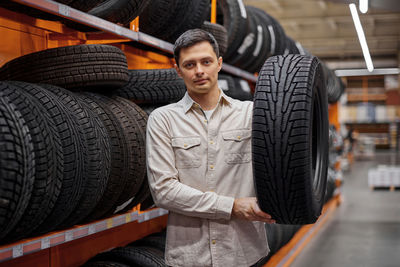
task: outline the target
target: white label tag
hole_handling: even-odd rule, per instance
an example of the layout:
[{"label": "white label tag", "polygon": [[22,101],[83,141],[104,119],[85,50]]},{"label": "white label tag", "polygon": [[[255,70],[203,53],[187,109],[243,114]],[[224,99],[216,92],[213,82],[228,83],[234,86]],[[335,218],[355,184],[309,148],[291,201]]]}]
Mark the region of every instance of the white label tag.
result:
[{"label": "white label tag", "polygon": [[258,37],[257,38],[257,42],[255,50],[253,52],[253,56],[256,57],[259,55],[262,45],[263,41],[263,33],[262,26],[258,25],[257,26],[257,33]]},{"label": "white label tag", "polygon": [[252,91],[251,90],[249,85],[247,81],[243,80],[239,80],[241,81],[239,82],[241,87],[243,91],[248,92]]},{"label": "white label tag", "polygon": [[244,39],[241,45],[237,51],[238,54],[243,54],[247,49],[249,47],[253,44],[255,36],[254,33],[249,33]]},{"label": "white label tag", "polygon": [[270,35],[271,46],[270,50],[272,55],[276,54],[275,53],[275,48],[276,44],[275,39],[275,35],[273,27],[270,25],[269,24],[268,28]]},{"label": "white label tag", "polygon": [[228,84],[227,80],[218,80],[218,85],[220,89],[224,91],[228,91],[229,90],[228,85]]},{"label": "white label tag", "polygon": [[67,6],[62,4],[58,4],[59,9],[59,13],[62,15],[67,16],[71,15],[69,14],[70,8]]},{"label": "white label tag", "polygon": [[243,0],[237,0],[238,2],[241,14],[242,17],[246,19],[247,17],[247,13],[244,5],[242,1]]}]

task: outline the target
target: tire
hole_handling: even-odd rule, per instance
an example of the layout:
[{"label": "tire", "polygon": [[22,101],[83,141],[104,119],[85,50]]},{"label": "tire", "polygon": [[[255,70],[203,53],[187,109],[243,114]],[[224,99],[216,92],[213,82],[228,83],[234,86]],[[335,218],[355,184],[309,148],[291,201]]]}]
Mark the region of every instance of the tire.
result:
[{"label": "tire", "polygon": [[89,221],[102,218],[116,203],[120,196],[128,180],[129,158],[130,158],[127,141],[124,135],[124,129],[119,121],[124,119],[126,117],[120,109],[109,103],[115,101],[110,98],[100,95],[87,92],[83,94],[79,94],[79,97],[90,106],[93,111],[100,117],[104,124],[110,137],[111,147],[111,171],[104,193],[96,206],[90,215],[84,220]]},{"label": "tire", "polygon": [[154,267],[163,267],[167,266],[164,259],[164,252],[161,251],[153,247],[119,247],[110,251],[102,253],[96,256],[95,256],[94,260],[114,260],[124,264],[127,264],[131,266]]},{"label": "tire", "polygon": [[[31,105],[30,109],[25,109],[23,113],[29,123],[30,132],[37,136],[39,131],[44,138],[43,140],[39,137],[33,138],[34,142],[36,168],[34,185],[29,204],[24,214],[18,223],[7,237],[10,240],[16,240],[28,236],[34,231],[37,226],[41,224],[51,211],[60,193],[63,179],[64,165],[63,143],[62,138],[54,110],[57,106],[48,96],[42,93],[43,89],[36,85],[27,83],[8,81],[8,85],[13,87],[20,92],[14,96],[21,100],[31,101],[38,111],[33,110]],[[41,113],[41,118],[35,116],[36,112]]]},{"label": "tire", "polygon": [[150,0],[108,0],[95,7],[88,12],[91,15],[96,16],[115,23],[119,23],[123,25],[127,25],[143,11],[145,7],[149,4]]},{"label": "tire", "polygon": [[60,225],[60,227],[68,227],[80,222],[90,214],[100,200],[104,192],[110,174],[111,164],[111,153],[109,136],[105,127],[100,118],[92,111],[89,106],[73,93],[65,89],[53,86],[48,86],[44,85],[45,88],[58,97],[66,104],[70,104],[70,110],[77,118],[78,122],[78,126],[83,134],[84,142],[84,165],[85,163],[84,174],[86,180],[83,184],[83,193],[74,209]]},{"label": "tire", "polygon": [[128,181],[123,190],[117,202],[118,206],[124,203],[130,199],[135,197],[139,190],[146,176],[146,154],[145,147],[146,129],[147,121],[148,117],[146,113],[142,110],[134,103],[120,97],[114,97],[115,102],[127,116],[131,123],[134,127],[135,131],[129,134],[131,138],[135,138],[137,142],[137,147],[132,148],[133,152],[133,156],[135,159],[133,167],[135,173],[130,173],[128,177]]},{"label": "tire", "polygon": [[152,103],[156,104],[163,103],[167,103],[179,100],[183,97],[186,91],[186,87],[183,80],[178,75],[175,69],[171,68],[172,69],[160,69],[138,70],[129,70],[129,81],[125,86],[114,91],[113,93],[118,96],[129,99],[137,103]]},{"label": "tire", "polygon": [[225,27],[219,24],[213,23],[207,22],[209,21],[204,21],[202,26],[200,28],[212,34],[216,40],[218,44],[219,50],[219,55],[223,57],[226,51],[227,47],[228,38],[227,31]]},{"label": "tire", "polygon": [[81,267],[129,267],[131,266],[126,264],[110,261],[90,261],[86,263]]},{"label": "tire", "polygon": [[119,211],[120,210],[115,210],[114,213],[123,213],[127,212],[137,206],[137,205],[142,203],[151,196],[151,195],[148,183],[148,179],[146,176],[142,183],[138,192],[133,199],[126,201],[128,202],[124,204],[127,205]]},{"label": "tire", "polygon": [[328,121],[327,102],[321,65],[317,58],[298,55],[273,56],[265,62],[256,85],[254,100],[252,139],[253,167],[258,201],[262,210],[270,214],[279,224],[308,224],[316,221],[321,212],[325,193],[328,162]]},{"label": "tire", "polygon": [[[33,187],[35,170],[34,150],[31,136],[27,125],[21,114],[16,108],[9,98],[3,95],[0,90],[0,185],[0,240],[10,232],[22,216],[29,203]],[[0,84],[1,87],[6,86],[5,84]]]},{"label": "tire", "polygon": [[2,0],[4,1],[0,1],[0,7],[10,10],[13,12],[16,12],[24,14],[32,17],[35,18],[43,19],[44,20],[57,21],[61,20],[60,16],[54,15],[25,5],[14,2],[10,0]]},{"label": "tire", "polygon": [[253,96],[252,95],[251,90],[248,84],[245,80],[227,75],[225,74],[219,74],[218,79],[218,85],[221,90],[223,90],[225,94],[233,98],[244,101],[247,100],[252,100]]},{"label": "tire", "polygon": [[[182,33],[189,29],[200,28],[204,21],[207,17],[209,8],[209,1],[207,0],[190,1],[184,0],[155,0],[143,10],[141,17],[141,23],[140,27],[141,31],[159,38],[173,43]],[[160,18],[164,18],[161,21]]]},{"label": "tire", "polygon": [[162,232],[155,233],[138,240],[128,245],[129,246],[134,246],[139,247],[137,246],[153,247],[158,249],[161,251],[165,251],[166,241],[166,231],[162,231]]},{"label": "tire", "polygon": [[48,111],[36,97],[32,97],[27,91],[31,90],[34,85],[18,82],[1,82],[0,92],[5,96],[13,103],[22,115],[27,125],[32,138],[33,148],[33,152],[35,156],[35,165],[34,182],[29,203],[23,215],[10,233],[6,238],[10,241],[30,234],[36,225],[40,224],[52,208],[60,192],[63,170],[63,159],[61,143],[61,139],[56,127]]},{"label": "tire", "polygon": [[239,47],[246,31],[247,25],[247,15],[245,7],[242,0],[221,0],[217,2],[217,22],[225,27],[227,31],[228,35],[228,45],[227,50],[224,57],[228,60],[231,56]]},{"label": "tire", "polygon": [[0,79],[5,80],[13,80],[56,85],[69,89],[79,89],[83,87],[95,88],[95,90],[116,88],[125,85],[128,80],[127,63],[124,53],[119,49],[113,46],[107,45],[76,45],[49,49],[25,55],[14,59],[6,63],[0,70]]}]

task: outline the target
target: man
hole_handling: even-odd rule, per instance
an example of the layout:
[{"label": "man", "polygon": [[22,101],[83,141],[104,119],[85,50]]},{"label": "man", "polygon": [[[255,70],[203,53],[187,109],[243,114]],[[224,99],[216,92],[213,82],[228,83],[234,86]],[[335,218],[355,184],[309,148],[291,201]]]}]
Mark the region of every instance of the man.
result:
[{"label": "man", "polygon": [[261,211],[257,204],[253,179],[251,153],[251,140],[252,102],[235,100],[225,95],[218,87],[218,73],[222,66],[222,59],[219,55],[217,43],[212,35],[199,29],[186,31],[176,40],[174,48],[175,68],[184,81],[187,88],[186,94],[179,102],[162,107],[153,111],[149,117],[147,131],[147,159],[149,186],[156,205],[169,210],[165,262],[171,266],[251,266],[268,254],[269,250],[266,239],[264,223],[275,223],[271,216]]}]

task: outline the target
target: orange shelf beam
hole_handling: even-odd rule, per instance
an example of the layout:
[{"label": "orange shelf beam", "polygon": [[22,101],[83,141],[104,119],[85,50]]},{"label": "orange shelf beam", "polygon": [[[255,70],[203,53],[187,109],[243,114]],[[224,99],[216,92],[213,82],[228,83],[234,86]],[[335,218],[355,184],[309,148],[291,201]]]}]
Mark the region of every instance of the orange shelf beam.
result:
[{"label": "orange shelf beam", "polygon": [[342,195],[338,194],[325,204],[321,215],[316,223],[302,226],[288,243],[275,253],[263,267],[275,267],[277,266],[288,267],[294,260],[320,229],[329,219],[332,215],[338,206],[341,202],[341,196]]}]

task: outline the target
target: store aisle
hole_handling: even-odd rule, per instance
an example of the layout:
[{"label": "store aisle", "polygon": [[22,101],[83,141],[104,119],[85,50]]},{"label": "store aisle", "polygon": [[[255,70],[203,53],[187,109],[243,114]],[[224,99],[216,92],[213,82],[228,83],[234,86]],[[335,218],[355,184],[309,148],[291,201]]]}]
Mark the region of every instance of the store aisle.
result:
[{"label": "store aisle", "polygon": [[387,190],[371,191],[368,185],[367,177],[368,169],[375,167],[379,164],[393,164],[400,165],[400,155],[393,152],[377,152],[374,160],[362,161],[356,161],[353,165],[351,171],[344,174],[344,184],[342,188],[343,201],[329,220],[292,263],[291,267],[336,267],[340,266],[385,267],[400,267],[400,191],[391,192]]}]

